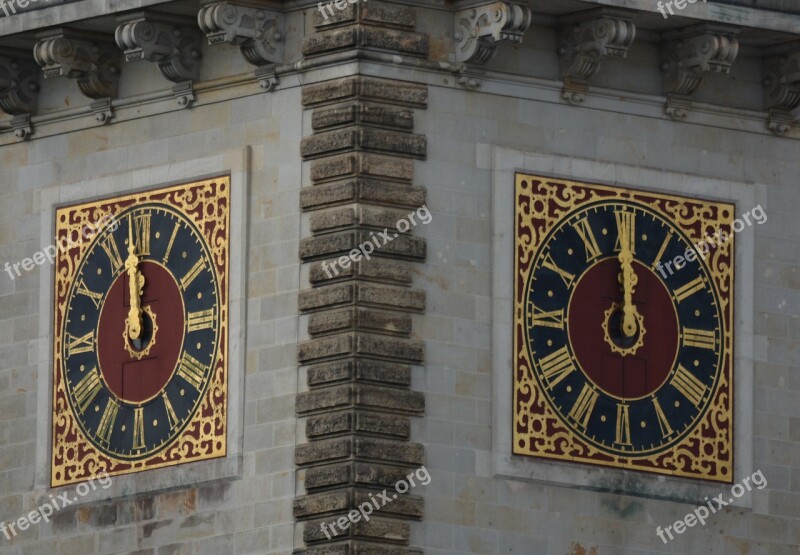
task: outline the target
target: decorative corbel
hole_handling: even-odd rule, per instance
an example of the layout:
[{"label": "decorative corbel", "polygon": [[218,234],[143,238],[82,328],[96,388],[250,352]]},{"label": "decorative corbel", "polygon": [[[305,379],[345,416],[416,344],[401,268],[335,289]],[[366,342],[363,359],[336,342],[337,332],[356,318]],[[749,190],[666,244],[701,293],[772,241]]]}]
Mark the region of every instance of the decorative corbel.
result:
[{"label": "decorative corbel", "polygon": [[510,2],[494,2],[460,11],[455,14],[455,62],[461,63],[485,64],[495,55],[498,41],[507,40],[513,43],[520,44],[524,34],[531,25],[531,9],[526,6]]},{"label": "decorative corbel", "polygon": [[731,26],[716,24],[702,24],[663,35],[665,40],[662,52],[662,70],[664,74],[664,93],[667,98],[666,113],[674,119],[680,120],[685,119],[691,106],[691,99],[702,83],[707,72],[728,74],[738,52],[737,29]]},{"label": "decorative corbel", "polygon": [[116,63],[118,54],[113,47],[113,42],[107,43],[87,37],[82,31],[80,37],[66,29],[54,29],[38,36],[39,40],[33,51],[36,62],[42,67],[45,79],[62,76],[76,81],[82,93],[90,99],[114,98],[117,93],[120,69]]},{"label": "decorative corbel", "polygon": [[202,36],[197,29],[183,19],[149,12],[139,12],[120,19],[121,23],[117,28],[115,34],[116,43],[124,51],[126,62],[144,60],[157,63],[160,71],[167,79],[175,83],[182,83],[188,81],[196,81],[199,77]]},{"label": "decorative corbel", "polygon": [[40,89],[39,82],[40,71],[37,65],[31,60],[25,57],[23,52],[14,52],[5,50],[0,52],[0,110],[10,115],[30,114],[35,111]]},{"label": "decorative corbel", "polygon": [[561,18],[559,22],[561,29],[561,37],[559,51],[560,73],[564,82],[563,99],[572,104],[581,104],[585,99],[585,94],[588,89],[588,80],[598,72],[604,58],[626,59],[628,49],[635,39],[636,29],[633,19],[633,11],[611,8],[596,8]]},{"label": "decorative corbel", "polygon": [[800,44],[794,43],[791,50],[779,55],[769,56],[764,59],[764,70],[765,78],[763,83],[764,89],[765,107],[769,114],[767,127],[777,135],[786,135],[797,117],[792,113],[800,104]]},{"label": "decorative corbel", "polygon": [[259,67],[271,64],[281,63],[283,59],[283,15],[273,11],[244,6],[229,2],[219,2],[202,7],[198,15],[198,24],[207,37],[210,45],[228,43],[239,47],[242,54],[249,63]]}]

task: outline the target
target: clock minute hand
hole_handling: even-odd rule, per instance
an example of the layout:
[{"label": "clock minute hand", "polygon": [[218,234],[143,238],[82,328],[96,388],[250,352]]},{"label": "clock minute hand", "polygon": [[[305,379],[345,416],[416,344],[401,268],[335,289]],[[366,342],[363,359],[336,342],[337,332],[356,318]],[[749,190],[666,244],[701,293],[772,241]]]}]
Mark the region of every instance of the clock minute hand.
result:
[{"label": "clock minute hand", "polygon": [[141,337],[142,323],[141,296],[145,281],[144,276],[139,272],[138,268],[139,260],[135,253],[135,246],[133,241],[132,224],[132,219],[129,228],[128,256],[125,262],[125,267],[129,274],[130,308],[128,316],[128,334],[131,340],[137,340]]},{"label": "clock minute hand", "polygon": [[620,238],[621,250],[618,256],[622,271],[620,278],[622,282],[624,299],[623,304],[623,313],[622,332],[627,337],[631,337],[635,335],[636,331],[636,319],[634,315],[636,310],[632,300],[635,285],[639,282],[632,266],[633,256],[630,249],[628,232],[624,228],[620,230]]}]

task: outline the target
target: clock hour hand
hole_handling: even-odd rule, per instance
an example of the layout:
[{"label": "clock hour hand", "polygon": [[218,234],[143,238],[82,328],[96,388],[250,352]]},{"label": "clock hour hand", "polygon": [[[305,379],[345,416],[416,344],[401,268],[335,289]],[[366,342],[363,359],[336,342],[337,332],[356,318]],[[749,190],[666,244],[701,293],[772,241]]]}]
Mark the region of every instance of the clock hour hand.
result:
[{"label": "clock hour hand", "polygon": [[632,267],[633,257],[629,243],[629,235],[626,229],[620,229],[620,241],[621,249],[618,257],[621,267],[620,281],[622,282],[623,296],[623,319],[621,328],[623,333],[626,337],[633,337],[636,333],[636,309],[633,304],[632,297],[636,283],[637,285],[638,279]]},{"label": "clock hour hand", "polygon": [[136,343],[140,342],[142,327],[142,319],[141,296],[145,282],[144,276],[139,272],[138,268],[139,260],[135,253],[135,246],[133,241],[132,222],[132,218],[129,227],[128,256],[125,262],[125,267],[129,274],[130,307],[128,317],[128,336]]}]

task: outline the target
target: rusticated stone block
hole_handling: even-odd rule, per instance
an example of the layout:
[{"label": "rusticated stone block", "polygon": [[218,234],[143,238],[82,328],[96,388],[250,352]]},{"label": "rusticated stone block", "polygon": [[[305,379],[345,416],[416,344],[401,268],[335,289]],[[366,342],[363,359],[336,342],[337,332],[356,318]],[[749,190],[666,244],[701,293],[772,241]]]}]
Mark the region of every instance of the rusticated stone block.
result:
[{"label": "rusticated stone block", "polygon": [[428,93],[427,86],[402,81],[358,76],[353,76],[307,86],[302,89],[302,102],[304,106],[309,107],[325,104],[333,104],[351,98],[370,100],[421,108],[427,107]]},{"label": "rusticated stone block", "polygon": [[417,208],[425,204],[426,198],[426,190],[422,187],[409,186],[401,183],[372,179],[361,178],[353,180],[322,184],[303,188],[300,193],[301,207],[306,210],[322,208],[331,205],[350,203],[359,201],[363,202],[401,206],[412,208]]},{"label": "rusticated stone block", "polygon": [[317,108],[312,115],[312,126],[314,130],[322,130],[328,128],[354,124],[373,125],[407,131],[413,130],[414,124],[413,111],[409,109],[397,108],[389,106],[365,104],[361,103],[352,103],[347,105],[330,108]]},{"label": "rusticated stone block", "polygon": [[356,27],[345,27],[327,31],[319,32],[303,39],[302,52],[304,56],[308,57],[325,54],[331,52],[355,47],[359,45],[359,38],[360,30]]},{"label": "rusticated stone block", "polygon": [[338,331],[342,331],[347,329],[373,331],[409,336],[411,332],[411,317],[404,313],[388,312],[371,309],[358,308],[360,309],[349,309],[338,311],[313,314],[309,320],[309,333],[313,335]]},{"label": "rusticated stone block", "polygon": [[409,387],[411,382],[411,368],[407,365],[383,361],[355,359],[349,359],[314,365],[308,368],[308,385],[312,388],[343,381],[356,380],[364,380],[399,387]]},{"label": "rusticated stone block", "polygon": [[356,216],[356,210],[351,207],[328,210],[312,213],[310,220],[310,228],[312,232],[329,231],[334,229],[352,226],[357,223]]},{"label": "rusticated stone block", "polygon": [[340,179],[349,176],[369,176],[381,178],[386,178],[410,182],[413,178],[413,161],[409,159],[362,152],[358,152],[315,160],[311,165],[311,179],[316,182]]},{"label": "rusticated stone block", "polygon": [[306,421],[306,434],[308,438],[316,439],[333,435],[339,435],[343,433],[354,431],[354,415],[352,411],[343,412],[313,416],[309,417]]},{"label": "rusticated stone block", "polygon": [[352,303],[355,297],[356,284],[345,283],[336,285],[326,286],[300,292],[299,298],[298,307],[301,312],[307,312],[324,308],[331,308],[340,305]]},{"label": "rusticated stone block", "polygon": [[[395,499],[393,491],[389,490],[388,493],[393,499],[392,503],[386,504],[380,509],[381,513],[387,515],[394,515],[406,518],[420,519],[422,517],[424,508],[424,501],[422,497],[411,495],[398,495]],[[360,489],[355,491],[353,505],[354,508],[360,504],[370,501],[370,492],[375,496],[374,491]],[[420,485],[416,480],[417,487]]]},{"label": "rusticated stone block", "polygon": [[[407,543],[410,533],[410,526],[407,522],[372,516],[368,522],[363,520],[349,526],[346,530],[336,536],[337,540],[347,537],[359,537],[401,544]],[[306,522],[303,528],[303,535],[305,543],[316,543],[328,540],[328,537],[320,526],[323,522],[327,524],[339,517],[347,514],[332,515],[329,519],[324,519]],[[375,553],[385,554],[384,550]]]},{"label": "rusticated stone block", "polygon": [[396,131],[372,129],[357,129],[348,128],[318,134],[303,140],[301,144],[301,153],[304,158],[312,158],[322,156],[327,156],[349,150],[355,150],[372,151],[400,156],[405,156],[420,159],[425,159],[427,150],[427,140],[425,136]]},{"label": "rusticated stone block", "polygon": [[293,555],[422,555],[422,551],[417,549],[375,544],[359,541],[348,541],[334,544],[326,544],[293,551]]},{"label": "rusticated stone block", "polygon": [[424,448],[420,444],[373,438],[355,437],[354,455],[357,459],[367,459],[387,461],[400,463],[422,465],[424,462]]},{"label": "rusticated stone block", "polygon": [[298,358],[300,362],[310,361],[352,354],[354,349],[354,342],[356,338],[351,334],[338,334],[338,335],[319,338],[308,341],[302,342],[298,344]]},{"label": "rusticated stone block", "polygon": [[392,499],[391,503],[387,503],[377,495],[377,490],[355,489],[338,490],[340,491],[314,493],[299,497],[294,501],[293,510],[294,516],[300,520],[312,518],[318,519],[325,514],[332,515],[325,518],[331,521],[365,503],[374,505],[376,500],[380,507],[372,514],[395,515],[404,518],[419,519],[422,515],[424,503],[421,497],[409,495],[399,495],[395,497],[393,492],[386,491]]},{"label": "rusticated stone block", "polygon": [[318,517],[327,513],[346,511],[353,508],[353,500],[355,497],[355,491],[348,489],[331,492],[317,493],[296,498],[293,505],[293,513],[296,518],[301,519],[312,517]]},{"label": "rusticated stone block", "polygon": [[426,57],[428,53],[428,39],[427,35],[403,30],[394,30],[385,28],[365,26],[359,36],[359,46],[369,48],[377,48],[397,52],[404,55]]},{"label": "rusticated stone block", "polygon": [[424,343],[420,341],[394,337],[387,337],[371,334],[362,334],[358,333],[355,338],[356,348],[357,353],[366,355],[387,357],[419,364],[424,360]]},{"label": "rusticated stone block", "polygon": [[303,465],[337,460],[350,457],[353,453],[353,446],[354,440],[350,437],[344,437],[327,440],[322,440],[304,444],[297,446],[295,452],[295,461],[297,465]]},{"label": "rusticated stone block", "polygon": [[406,414],[422,414],[425,408],[424,397],[420,392],[358,384],[345,384],[338,386],[315,389],[311,391],[299,393],[296,402],[297,413],[301,415],[335,409],[339,409],[356,407],[389,412],[396,412]]},{"label": "rusticated stone block", "polygon": [[388,465],[375,462],[345,462],[340,462],[312,467],[306,470],[305,484],[308,491],[316,490],[324,488],[339,487],[358,484],[381,488],[393,487],[400,479],[404,479],[411,472],[418,468],[410,464],[405,468],[399,467],[394,464]]},{"label": "rusticated stone block", "polygon": [[410,420],[408,417],[395,415],[385,415],[368,412],[355,412],[355,432],[369,434],[374,434],[408,440],[410,436]]},{"label": "rusticated stone block", "polygon": [[415,312],[424,312],[426,304],[426,293],[422,290],[416,290],[366,283],[359,283],[356,293],[356,297],[358,301],[374,305],[395,307]]},{"label": "rusticated stone block", "polygon": [[337,12],[332,16],[328,13],[328,17],[323,16],[318,9],[314,11],[313,25],[317,28],[323,28],[350,22],[356,22],[375,23],[383,26],[413,29],[416,24],[415,12],[407,7],[384,3],[377,0],[371,0],[367,2],[360,2],[348,5],[342,10],[333,10]]},{"label": "rusticated stone block", "polygon": [[350,462],[343,463],[331,464],[309,468],[306,472],[305,483],[307,491],[335,486],[341,486],[350,485],[355,482],[354,477],[355,470]]},{"label": "rusticated stone block", "polygon": [[363,259],[346,269],[342,269],[337,276],[330,270],[333,260],[326,260],[328,271],[326,271],[321,262],[312,264],[310,271],[310,283],[315,284],[321,284],[326,281],[348,278],[362,278],[403,285],[410,284],[412,280],[412,273],[408,262],[383,258],[373,258],[368,261]]}]

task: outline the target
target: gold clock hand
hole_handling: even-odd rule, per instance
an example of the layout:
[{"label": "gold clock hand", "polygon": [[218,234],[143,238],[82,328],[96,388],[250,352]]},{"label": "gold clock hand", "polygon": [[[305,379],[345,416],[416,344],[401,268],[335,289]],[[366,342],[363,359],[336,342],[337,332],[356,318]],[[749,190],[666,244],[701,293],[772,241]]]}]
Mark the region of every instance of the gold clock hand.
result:
[{"label": "gold clock hand", "polygon": [[138,269],[139,260],[135,253],[135,246],[133,240],[133,220],[131,217],[129,228],[128,256],[125,262],[125,267],[129,274],[130,307],[128,317],[128,336],[133,340],[137,340],[141,337],[142,323],[141,296],[145,282],[145,278],[141,274]]},{"label": "gold clock hand", "polygon": [[630,248],[628,231],[626,227],[620,227],[620,241],[621,249],[618,258],[622,269],[621,278],[623,289],[623,313],[622,332],[627,337],[631,337],[635,335],[636,331],[636,320],[635,316],[636,310],[632,300],[635,285],[639,282],[632,266],[633,256]]}]

